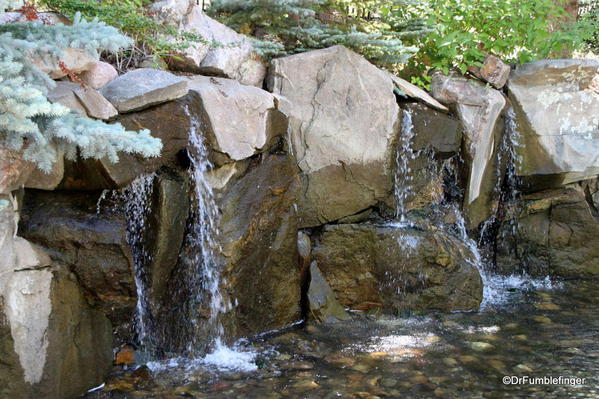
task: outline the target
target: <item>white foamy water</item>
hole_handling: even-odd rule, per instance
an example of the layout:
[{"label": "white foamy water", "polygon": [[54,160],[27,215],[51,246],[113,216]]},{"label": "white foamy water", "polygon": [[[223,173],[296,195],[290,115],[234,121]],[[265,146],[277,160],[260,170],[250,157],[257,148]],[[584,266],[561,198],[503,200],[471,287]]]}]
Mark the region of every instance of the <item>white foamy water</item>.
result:
[{"label": "white foamy water", "polygon": [[217,338],[215,350],[204,357],[201,362],[206,366],[215,367],[220,370],[228,370],[244,372],[252,372],[257,370],[258,368],[255,362],[257,356],[256,352],[245,350],[235,346],[231,348],[226,346]]},{"label": "white foamy water", "polygon": [[396,154],[396,169],[394,179],[394,193],[396,205],[396,219],[401,223],[407,223],[406,212],[406,201],[413,191],[413,183],[414,177],[412,173],[411,164],[415,160],[416,155],[413,150],[414,128],[412,118],[412,114],[404,109],[398,148]]}]

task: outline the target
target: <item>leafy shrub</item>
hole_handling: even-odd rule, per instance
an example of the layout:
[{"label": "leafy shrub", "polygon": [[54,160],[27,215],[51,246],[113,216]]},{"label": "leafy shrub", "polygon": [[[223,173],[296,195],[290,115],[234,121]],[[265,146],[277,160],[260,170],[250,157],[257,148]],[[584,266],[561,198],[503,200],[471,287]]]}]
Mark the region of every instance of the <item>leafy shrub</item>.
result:
[{"label": "leafy shrub", "polygon": [[[158,156],[162,146],[160,140],[151,137],[148,130],[139,132],[127,131],[119,124],[108,124],[83,117],[61,105],[50,103],[46,96],[48,90],[56,84],[32,62],[32,57],[44,60],[58,68],[60,59],[66,48],[78,48],[96,56],[98,51],[115,52],[131,44],[130,39],[119,33],[116,29],[96,20],[86,21],[75,14],[73,26],[55,25],[45,25],[39,21],[23,23],[9,23],[0,25],[0,145],[18,151],[23,150],[24,159],[37,163],[39,168],[46,171],[50,170],[57,157],[56,148],[64,150],[67,157],[72,159],[78,156],[100,158],[106,157],[117,162],[119,151],[141,154],[145,156]],[[0,0],[0,15],[9,7],[16,8],[21,6],[23,2],[11,0]]]},{"label": "leafy shrub", "polygon": [[[429,0],[425,8],[420,11],[426,13],[430,24],[436,26],[435,31],[419,43],[420,51],[411,61],[410,70],[424,72],[428,68],[435,68],[447,72],[451,69],[458,69],[463,73],[471,66],[480,66],[487,54],[494,54],[508,62],[522,63],[559,53],[566,49],[576,48],[581,46],[585,38],[589,37],[594,28],[588,23],[569,23],[563,7],[551,0]],[[426,83],[422,79],[417,83]]]}]

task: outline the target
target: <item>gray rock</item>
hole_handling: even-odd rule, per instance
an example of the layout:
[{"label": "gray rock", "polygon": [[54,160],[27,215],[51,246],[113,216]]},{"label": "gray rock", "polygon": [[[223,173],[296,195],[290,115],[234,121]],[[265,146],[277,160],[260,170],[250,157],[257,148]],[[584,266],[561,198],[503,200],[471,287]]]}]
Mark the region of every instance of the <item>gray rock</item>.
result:
[{"label": "gray rock", "polygon": [[274,95],[255,87],[243,85],[234,80],[202,76],[195,76],[188,81],[190,90],[196,92],[201,97],[203,127],[213,150],[225,156],[217,159],[217,164],[245,159],[265,150],[274,142],[275,138],[287,134],[287,121],[285,116],[276,109]]},{"label": "gray rock", "polygon": [[257,54],[248,38],[209,17],[202,11],[202,7],[186,0],[182,1],[165,0],[154,3],[151,7],[157,18],[178,27],[181,32],[193,33],[202,37],[207,43],[198,43],[182,51],[175,57],[169,58],[169,64],[172,69],[196,73],[221,76],[237,80],[243,84],[261,87],[266,73],[266,66]]},{"label": "gray rock", "polygon": [[333,291],[332,291],[318,267],[316,262],[312,262],[310,269],[310,276],[311,278],[307,296],[310,310],[310,315],[316,319],[316,321],[329,323],[338,321],[349,320],[350,317],[336,299]]},{"label": "gray rock", "polygon": [[599,60],[544,60],[521,65],[512,73],[508,85],[510,98],[514,106],[523,146],[521,153],[523,160],[518,174],[522,176],[531,189],[548,188],[556,188],[566,184],[594,177],[599,174],[599,99],[599,95],[591,89],[591,82],[599,72]]},{"label": "gray rock", "polygon": [[84,116],[87,115],[86,109],[78,98],[73,91],[79,86],[77,84],[70,82],[64,82],[60,81],[55,83],[57,85],[48,92],[47,97],[51,103],[58,103],[70,109],[79,113]]},{"label": "gray rock", "polygon": [[312,254],[326,280],[343,306],[355,309],[367,309],[376,304],[389,312],[405,309],[414,310],[477,310],[482,299],[482,283],[478,270],[472,265],[473,256],[467,246],[452,236],[441,231],[426,231],[364,224],[360,225],[327,225],[314,242]]},{"label": "gray rock", "polygon": [[113,80],[101,89],[101,94],[109,101],[122,113],[136,111],[183,97],[188,91],[186,79],[174,75],[168,72],[155,69],[143,68],[131,71]]},{"label": "gray rock", "polygon": [[432,86],[432,93],[435,98],[455,110],[462,123],[465,143],[463,156],[467,166],[468,180],[464,206],[466,221],[469,228],[474,228],[487,219],[495,212],[495,186],[497,179],[496,151],[499,145],[503,127],[501,115],[506,105],[506,99],[499,91],[485,87],[477,82],[460,77],[437,74],[433,77]]},{"label": "gray rock", "polygon": [[273,60],[269,77],[269,88],[274,94],[286,97],[286,101],[281,101],[278,108],[290,118],[289,134],[295,156],[303,175],[303,190],[299,199],[300,227],[315,226],[359,212],[375,204],[387,196],[391,190],[393,173],[391,169],[399,123],[399,109],[395,99],[393,83],[386,72],[381,71],[357,54],[341,46],[335,46],[331,48],[313,51]]}]

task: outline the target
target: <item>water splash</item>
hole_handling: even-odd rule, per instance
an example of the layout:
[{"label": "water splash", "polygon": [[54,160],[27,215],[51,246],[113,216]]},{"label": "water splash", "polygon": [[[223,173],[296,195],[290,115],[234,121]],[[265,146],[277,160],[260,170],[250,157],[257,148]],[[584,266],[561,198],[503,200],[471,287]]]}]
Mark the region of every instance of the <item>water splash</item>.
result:
[{"label": "water splash", "polygon": [[402,120],[401,133],[399,137],[399,144],[396,153],[396,169],[394,179],[394,193],[396,209],[396,218],[400,224],[409,224],[407,218],[407,206],[406,202],[413,192],[413,183],[414,177],[412,173],[412,164],[415,159],[417,154],[413,151],[414,128],[411,111],[403,110],[403,116]]}]

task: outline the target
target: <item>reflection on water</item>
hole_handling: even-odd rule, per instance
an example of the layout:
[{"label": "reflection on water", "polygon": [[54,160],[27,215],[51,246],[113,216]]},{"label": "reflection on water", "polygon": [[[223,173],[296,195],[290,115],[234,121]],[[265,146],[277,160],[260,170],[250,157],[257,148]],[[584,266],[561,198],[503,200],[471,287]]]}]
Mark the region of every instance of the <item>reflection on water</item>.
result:
[{"label": "reflection on water", "polygon": [[[548,291],[543,285],[524,292],[513,292],[508,302],[483,312],[439,314],[431,313],[402,318],[373,315],[355,315],[353,321],[330,325],[299,327],[240,343],[240,350],[251,351],[252,359],[241,359],[246,366],[248,361],[254,364],[254,370],[235,370],[234,363],[218,370],[213,366],[176,359],[127,371],[117,370],[103,388],[88,394],[87,398],[155,398],[178,397],[213,398],[445,398],[565,398],[570,397],[599,398],[599,294],[595,281],[564,282],[557,288]],[[503,376],[554,377],[577,377],[586,379],[585,385],[506,385],[502,383]]]}]

